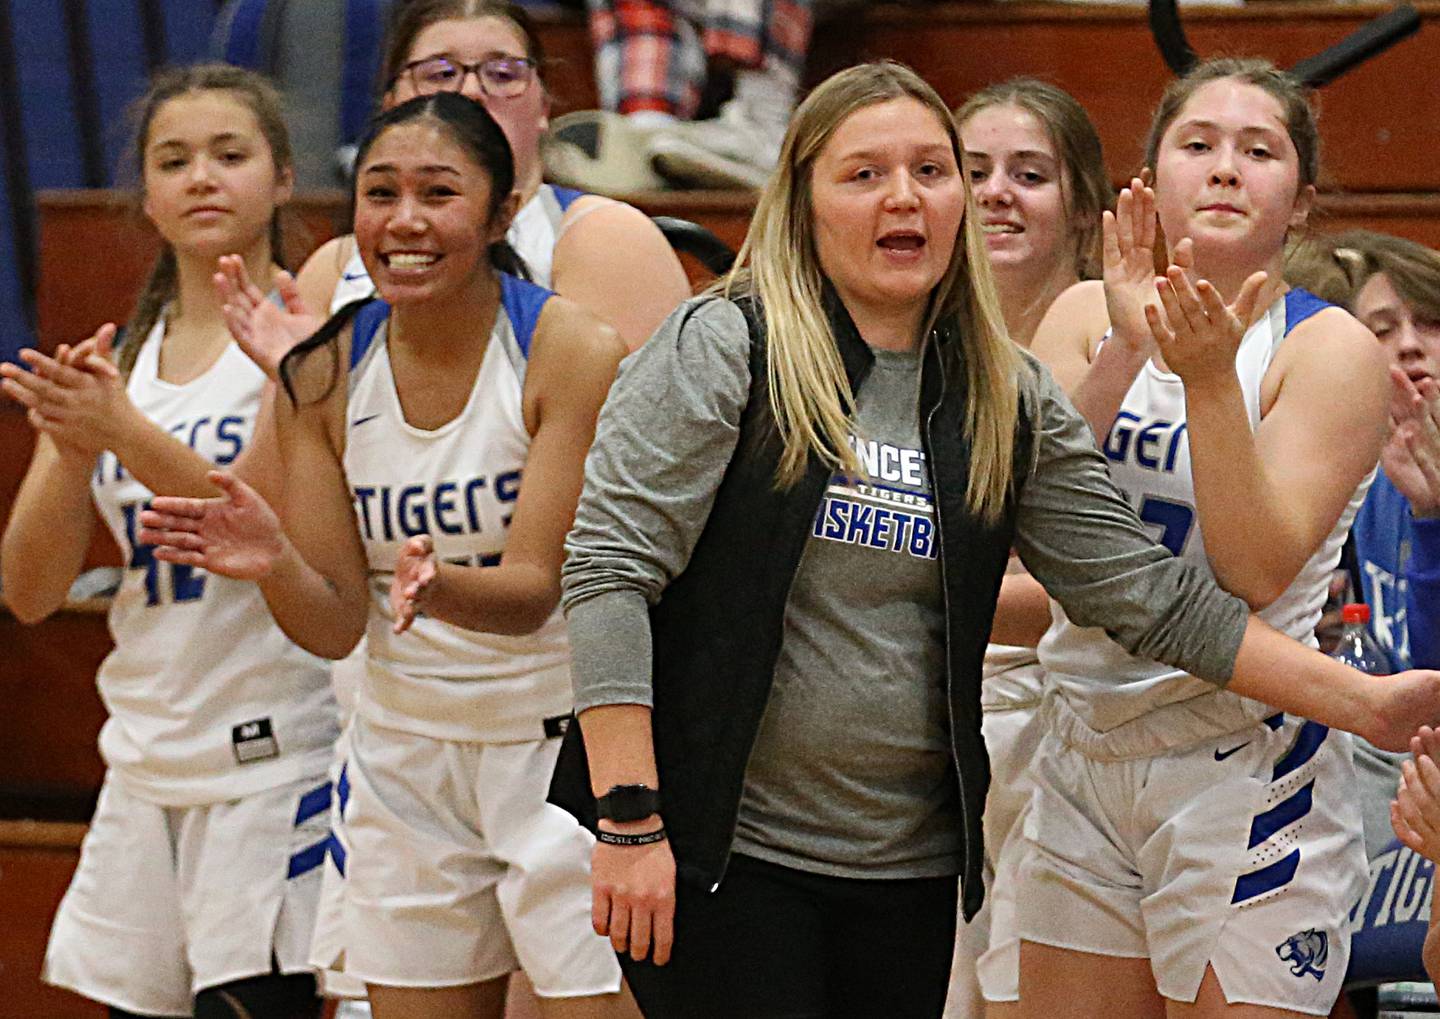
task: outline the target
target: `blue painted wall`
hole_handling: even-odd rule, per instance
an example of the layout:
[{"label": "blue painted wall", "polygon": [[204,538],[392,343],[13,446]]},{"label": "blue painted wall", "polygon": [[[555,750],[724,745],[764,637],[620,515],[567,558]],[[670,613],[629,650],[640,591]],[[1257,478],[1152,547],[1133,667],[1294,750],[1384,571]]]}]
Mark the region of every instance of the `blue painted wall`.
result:
[{"label": "blue painted wall", "polygon": [[[27,221],[33,234],[33,191],[46,188],[105,186],[114,183],[127,140],[126,107],[143,92],[149,66],[140,0],[0,0],[0,59],[13,60],[15,90],[10,100],[18,104],[19,116],[6,124],[4,163],[11,167],[0,187],[0,359],[9,360],[33,339],[30,302],[24,284],[27,260],[36,258],[24,243]],[[206,55],[218,4],[210,0],[156,0],[166,63],[190,63]],[[74,54],[85,54],[88,66],[76,68]],[[88,122],[94,130],[88,139],[86,111],[94,113]],[[12,172],[17,163],[24,173]]]}]

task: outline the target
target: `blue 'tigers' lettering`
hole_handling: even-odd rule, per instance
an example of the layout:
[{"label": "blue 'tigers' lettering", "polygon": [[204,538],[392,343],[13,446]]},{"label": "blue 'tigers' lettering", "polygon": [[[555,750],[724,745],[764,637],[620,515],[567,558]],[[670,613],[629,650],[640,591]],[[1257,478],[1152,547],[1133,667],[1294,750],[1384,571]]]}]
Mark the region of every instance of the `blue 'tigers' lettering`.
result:
[{"label": "blue 'tigers' lettering", "polygon": [[479,501],[488,493],[508,509],[501,523],[508,528],[519,495],[522,471],[513,470],[491,477],[483,476],[401,486],[379,485],[356,485],[351,488],[360,528],[365,540],[397,541],[424,534],[458,535],[483,531]]}]

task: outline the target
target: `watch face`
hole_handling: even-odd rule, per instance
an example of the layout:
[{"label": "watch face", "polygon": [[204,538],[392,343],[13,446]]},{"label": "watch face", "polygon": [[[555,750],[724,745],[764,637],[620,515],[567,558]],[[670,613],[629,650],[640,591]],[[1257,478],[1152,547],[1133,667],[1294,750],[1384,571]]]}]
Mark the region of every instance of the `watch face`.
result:
[{"label": "watch face", "polygon": [[659,811],[660,799],[657,791],[643,785],[614,786],[608,793],[597,800],[597,812],[599,817],[618,822],[638,821]]}]

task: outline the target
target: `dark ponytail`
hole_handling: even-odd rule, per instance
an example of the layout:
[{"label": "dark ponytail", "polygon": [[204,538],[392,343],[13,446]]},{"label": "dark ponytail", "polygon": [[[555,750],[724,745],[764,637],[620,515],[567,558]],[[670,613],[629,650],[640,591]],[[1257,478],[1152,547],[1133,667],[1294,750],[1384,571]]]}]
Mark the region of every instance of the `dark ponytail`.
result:
[{"label": "dark ponytail", "polygon": [[174,300],[178,290],[178,271],[175,253],[168,243],[164,243],[130,318],[124,327],[117,355],[117,365],[122,375],[127,378],[133,369],[140,350],[167,304]]},{"label": "dark ponytail", "polygon": [[331,358],[330,376],[326,388],[313,400],[305,400],[306,404],[325,400],[333,391],[340,373],[338,338],[340,333],[351,323],[362,308],[376,300],[373,295],[351,301],[340,308],[309,337],[294,346],[281,360],[279,368],[280,380],[292,404],[296,406],[300,405],[295,379],[304,361],[317,350],[325,350]]},{"label": "dark ponytail", "polygon": [[520,255],[507,240],[502,239],[489,246],[488,255],[491,264],[497,271],[529,281],[533,281],[533,277],[529,268]]}]

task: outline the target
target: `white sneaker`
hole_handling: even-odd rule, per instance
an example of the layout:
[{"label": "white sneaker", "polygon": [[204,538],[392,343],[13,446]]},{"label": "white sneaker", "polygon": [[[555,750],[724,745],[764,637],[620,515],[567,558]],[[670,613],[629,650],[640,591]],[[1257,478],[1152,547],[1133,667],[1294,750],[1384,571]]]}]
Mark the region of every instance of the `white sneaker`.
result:
[{"label": "white sneaker", "polygon": [[649,140],[649,154],[659,172],[677,184],[691,187],[758,190],[763,187],[777,163],[786,125],[767,125],[751,119],[737,102],[731,101],[723,105],[720,115],[713,119],[679,124],[657,131]]},{"label": "white sneaker", "polygon": [[546,179],[558,184],[604,195],[623,195],[641,191],[662,190],[670,186],[655,170],[646,151],[654,130],[636,123],[631,118],[612,112],[592,110],[567,114],[555,119],[543,143],[542,156]]}]

